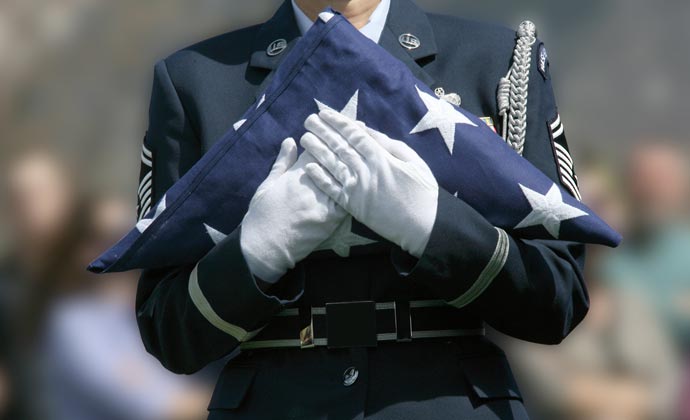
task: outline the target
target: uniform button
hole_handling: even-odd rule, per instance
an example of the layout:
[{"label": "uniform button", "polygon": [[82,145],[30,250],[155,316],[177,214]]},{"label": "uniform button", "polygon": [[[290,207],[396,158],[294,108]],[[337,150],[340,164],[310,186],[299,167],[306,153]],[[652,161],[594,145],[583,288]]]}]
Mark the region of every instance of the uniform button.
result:
[{"label": "uniform button", "polygon": [[343,385],[347,387],[353,385],[356,381],[358,377],[359,373],[357,369],[353,367],[349,367],[344,371],[343,376]]}]

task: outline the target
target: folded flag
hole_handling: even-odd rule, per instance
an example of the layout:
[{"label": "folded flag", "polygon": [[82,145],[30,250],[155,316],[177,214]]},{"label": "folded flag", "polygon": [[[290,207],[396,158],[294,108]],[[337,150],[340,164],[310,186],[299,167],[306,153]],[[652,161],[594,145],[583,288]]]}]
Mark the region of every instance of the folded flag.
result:
[{"label": "folded flag", "polygon": [[365,37],[340,15],[324,12],[313,26],[287,55],[261,98],[179,181],[175,183],[125,237],[90,264],[89,270],[96,272],[121,271],[138,268],[153,268],[194,263],[240,224],[255,190],[268,173],[285,137],[300,138],[305,131],[303,123],[307,116],[324,108],[334,109],[409,145],[426,161],[441,187],[463,199],[493,224],[520,238],[556,239],[616,246],[622,238],[588,208],[511,149],[498,135],[477,117],[435,96],[431,89],[413,76],[405,64]]}]

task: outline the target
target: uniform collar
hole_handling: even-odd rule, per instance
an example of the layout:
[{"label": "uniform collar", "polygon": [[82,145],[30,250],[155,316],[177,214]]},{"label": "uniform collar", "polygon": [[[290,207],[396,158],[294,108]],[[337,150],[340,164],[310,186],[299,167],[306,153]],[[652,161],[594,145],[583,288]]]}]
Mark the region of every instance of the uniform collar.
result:
[{"label": "uniform collar", "polygon": [[[378,44],[394,56],[406,64],[416,77],[428,85],[433,87],[436,81],[419,65],[431,57],[436,55],[437,49],[433,28],[426,13],[411,0],[391,0],[391,5],[386,25]],[[400,41],[400,36],[405,34],[414,35],[419,41],[419,47],[412,49],[405,48]]]},{"label": "uniform collar", "polygon": [[[391,5],[385,29],[379,44],[387,50],[398,57],[397,51],[403,51],[416,61],[437,54],[437,48],[433,28],[429,21],[426,13],[411,0],[391,0]],[[399,37],[404,34],[411,34],[418,38],[420,42],[419,47],[414,49],[407,49],[402,46],[399,41]]]},{"label": "uniform collar", "polygon": [[[280,62],[294,45],[296,41],[301,35],[292,7],[290,0],[285,0],[272,17],[262,25],[255,40],[254,49],[249,62],[249,66],[273,70],[277,68]],[[267,53],[267,49],[271,43],[282,38],[287,41],[287,48],[281,53],[270,57]]]},{"label": "uniform collar", "polygon": [[[378,44],[407,65],[416,77],[428,85],[433,87],[436,81],[424,70],[420,64],[422,60],[435,55],[437,51],[433,29],[425,12],[410,0],[390,0],[390,6],[385,25]],[[302,35],[300,31],[293,9],[291,0],[285,0],[272,18],[262,25],[255,40],[254,49],[249,62],[250,66],[274,71]],[[402,34],[412,34],[420,40],[419,48],[407,49],[402,46],[399,39]],[[273,42],[283,38],[287,43],[287,48],[278,55],[270,56],[266,53],[268,46]],[[266,77],[260,85],[256,95],[269,81],[271,77]]]},{"label": "uniform collar", "polygon": [[[425,12],[410,0],[390,0],[390,6],[385,25],[380,37],[379,44],[395,56],[409,64],[409,57],[416,61],[437,54],[437,49],[433,29]],[[250,66],[274,70],[301,35],[300,29],[294,14],[291,0],[285,0],[272,18],[262,25],[256,38],[254,51],[250,59]],[[404,34],[412,34],[420,40],[420,46],[415,49],[407,49],[400,45],[399,37]],[[266,50],[271,43],[279,39],[285,39],[288,47],[280,54],[273,56],[266,55]]]},{"label": "uniform collar", "polygon": [[[368,38],[377,43],[378,43],[385,26],[390,7],[390,0],[381,0],[373,12],[365,26],[360,29],[360,32]],[[291,0],[292,6],[298,27],[302,35],[304,35],[314,23],[304,13],[295,2],[295,0]]]}]

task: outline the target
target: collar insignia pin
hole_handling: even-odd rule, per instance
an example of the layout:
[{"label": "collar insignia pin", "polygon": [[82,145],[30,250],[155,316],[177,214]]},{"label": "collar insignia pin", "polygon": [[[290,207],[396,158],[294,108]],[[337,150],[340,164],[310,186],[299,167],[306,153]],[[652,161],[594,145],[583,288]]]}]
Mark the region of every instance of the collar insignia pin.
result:
[{"label": "collar insignia pin", "polygon": [[418,37],[410,33],[406,33],[399,36],[398,40],[401,46],[409,50],[412,50],[417,48],[422,44]]},{"label": "collar insignia pin", "polygon": [[276,56],[282,53],[287,47],[287,42],[286,40],[281,38],[282,39],[277,39],[272,42],[269,45],[266,50],[266,54],[270,57]]}]

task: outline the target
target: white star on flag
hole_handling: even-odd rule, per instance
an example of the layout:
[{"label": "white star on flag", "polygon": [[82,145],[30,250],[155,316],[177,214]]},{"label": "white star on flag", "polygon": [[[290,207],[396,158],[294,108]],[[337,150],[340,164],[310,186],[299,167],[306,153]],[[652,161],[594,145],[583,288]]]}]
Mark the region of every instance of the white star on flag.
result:
[{"label": "white star on flag", "polygon": [[259,100],[256,106],[257,109],[264,103],[266,96],[267,95],[263,94],[262,95]]},{"label": "white star on flag", "polygon": [[238,131],[241,126],[247,121],[246,119],[242,119],[240,120],[239,120],[233,124],[233,127],[235,131]]},{"label": "white star on flag", "polygon": [[166,206],[166,195],[164,195],[159,202],[156,207],[154,214],[151,218],[143,218],[136,223],[136,227],[139,232],[143,233],[160,214],[165,210]]},{"label": "white star on flag", "polygon": [[455,138],[455,128],[456,124],[465,124],[477,127],[474,123],[452,105],[444,100],[436,98],[429,94],[420,90],[417,86],[415,86],[419,96],[424,103],[428,111],[410,132],[410,135],[432,129],[438,129],[451,155],[452,155]]},{"label": "white star on flag", "polygon": [[[246,119],[242,119],[237,121],[233,124],[234,131],[238,131],[241,126],[248,120]],[[265,100],[265,94],[264,94],[258,99],[256,107],[257,109],[262,105]]]},{"label": "white star on flag", "polygon": [[222,241],[227,235],[221,232],[216,229],[205,223],[204,222],[204,226],[205,228],[207,233],[215,245],[216,245]]},{"label": "white star on flag", "polygon": [[[351,119],[356,120],[357,118],[358,94],[358,90],[356,90],[345,106],[340,112],[343,115]],[[332,108],[316,99],[314,99],[316,103],[319,110],[322,111],[326,109],[333,110]]]},{"label": "white star on flag", "polygon": [[577,208],[567,204],[563,201],[561,192],[557,185],[554,183],[547,193],[543,195],[529,188],[519,184],[522,191],[533,210],[514,228],[522,228],[532,226],[542,225],[554,238],[558,239],[559,235],[561,222],[567,220],[587,215],[589,214]]},{"label": "white star on flag", "polygon": [[341,257],[348,257],[350,253],[350,248],[354,246],[361,246],[376,243],[376,241],[356,234],[351,231],[352,225],[352,217],[348,215],[331,236],[317,247],[316,250],[332,250]]}]

